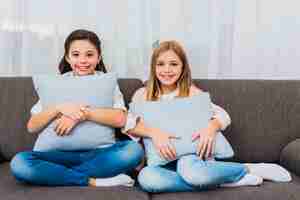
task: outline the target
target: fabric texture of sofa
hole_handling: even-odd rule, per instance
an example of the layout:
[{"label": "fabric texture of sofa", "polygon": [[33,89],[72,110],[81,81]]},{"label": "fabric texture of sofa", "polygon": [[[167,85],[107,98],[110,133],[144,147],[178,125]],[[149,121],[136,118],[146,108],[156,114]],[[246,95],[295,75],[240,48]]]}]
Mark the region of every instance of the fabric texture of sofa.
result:
[{"label": "fabric texture of sofa", "polygon": [[[268,199],[293,200],[300,199],[300,153],[300,116],[300,81],[294,80],[194,80],[199,87],[210,92],[213,101],[227,110],[232,118],[232,125],[223,133],[232,145],[236,156],[230,161],[247,162],[272,162],[281,164],[291,172],[293,180],[288,183],[282,183],[264,182],[260,187],[220,188],[215,190],[196,192],[149,194],[141,190],[138,186],[134,187],[56,187],[34,186],[18,183],[10,173],[9,161],[18,151],[31,150],[37,135],[28,133],[26,129],[26,123],[29,118],[31,106],[38,100],[31,77],[0,77],[0,84],[0,178],[0,200],[33,200],[38,199],[91,200],[95,199],[122,200],[128,199],[135,200],[171,200],[186,199],[217,200],[221,199],[235,200],[239,199],[248,200]],[[137,79],[118,79],[119,84],[127,105],[136,89],[142,87],[142,82]],[[125,136],[119,133],[118,137],[122,140]]]}]

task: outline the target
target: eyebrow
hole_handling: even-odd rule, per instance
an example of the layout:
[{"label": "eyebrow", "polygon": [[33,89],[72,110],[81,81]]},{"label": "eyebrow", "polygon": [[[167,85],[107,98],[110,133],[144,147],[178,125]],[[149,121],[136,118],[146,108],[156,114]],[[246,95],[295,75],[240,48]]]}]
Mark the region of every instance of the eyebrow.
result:
[{"label": "eyebrow", "polygon": [[[79,53],[81,51],[77,50],[72,50],[71,53]],[[94,50],[89,50],[85,52],[89,53],[94,53],[96,51]]]},{"label": "eyebrow", "polygon": [[[176,62],[176,63],[180,61],[175,60],[171,60],[166,62]],[[160,60],[156,61],[159,62],[164,62],[166,61]]]}]

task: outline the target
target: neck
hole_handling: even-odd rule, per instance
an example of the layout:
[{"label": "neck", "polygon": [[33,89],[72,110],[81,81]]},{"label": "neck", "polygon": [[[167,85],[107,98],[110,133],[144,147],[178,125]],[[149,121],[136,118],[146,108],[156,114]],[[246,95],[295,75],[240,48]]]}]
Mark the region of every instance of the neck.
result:
[{"label": "neck", "polygon": [[172,85],[170,86],[161,86],[161,88],[162,96],[164,94],[168,94],[173,92],[177,89],[177,85]]}]

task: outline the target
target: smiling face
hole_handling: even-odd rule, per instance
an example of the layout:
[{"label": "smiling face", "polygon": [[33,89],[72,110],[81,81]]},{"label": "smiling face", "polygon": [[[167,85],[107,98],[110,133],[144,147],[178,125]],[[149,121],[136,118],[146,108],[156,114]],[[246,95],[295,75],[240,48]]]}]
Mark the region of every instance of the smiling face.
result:
[{"label": "smiling face", "polygon": [[66,56],[66,60],[70,65],[74,74],[79,76],[88,75],[94,74],[97,64],[99,63],[101,58],[96,48],[92,43],[87,40],[76,40],[71,43],[69,51]]},{"label": "smiling face", "polygon": [[178,89],[178,97],[186,97],[190,95],[189,90],[192,84],[191,73],[187,57],[183,48],[177,41],[172,40],[166,41],[160,43],[158,47],[154,49],[151,58],[150,73],[146,88],[147,90],[146,99],[152,101],[160,100],[160,95],[166,94]]},{"label": "smiling face", "polygon": [[183,69],[183,64],[181,60],[177,54],[173,51],[172,50],[168,50],[164,52],[163,52],[158,56],[155,67],[155,73],[156,77],[159,81],[163,93],[168,93],[174,91],[177,87],[177,82],[179,79],[182,73]]}]

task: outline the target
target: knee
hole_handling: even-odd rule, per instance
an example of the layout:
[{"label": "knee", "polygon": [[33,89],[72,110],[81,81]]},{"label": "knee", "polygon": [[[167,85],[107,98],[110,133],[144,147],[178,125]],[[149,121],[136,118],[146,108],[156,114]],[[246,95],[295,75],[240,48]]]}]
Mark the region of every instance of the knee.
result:
[{"label": "knee", "polygon": [[216,184],[215,183],[214,177],[209,175],[209,170],[205,169],[205,168],[197,170],[198,171],[193,170],[189,170],[189,168],[181,168],[178,172],[184,181],[190,185],[196,187],[203,188],[207,188]]},{"label": "knee", "polygon": [[141,145],[138,143],[134,141],[128,141],[127,143],[126,141],[126,145],[124,153],[122,153],[121,157],[124,161],[128,161],[134,165],[134,167],[138,166],[142,160],[144,156],[144,151]]},{"label": "knee", "polygon": [[26,180],[30,177],[32,173],[32,168],[29,166],[31,166],[30,161],[32,157],[32,153],[30,152],[20,152],[14,156],[10,163],[10,168],[12,173],[17,179],[22,180]]},{"label": "knee", "polygon": [[215,181],[213,180],[214,178],[214,174],[213,176],[210,172],[209,166],[205,165],[205,161],[198,160],[197,166],[193,165],[195,164],[193,160],[187,159],[178,160],[177,171],[184,181],[191,185],[195,187],[205,188],[214,185]]},{"label": "knee", "polygon": [[163,176],[156,171],[155,168],[156,167],[144,167],[140,172],[137,178],[138,180],[138,182],[141,188],[147,192],[151,193],[155,193],[163,191],[164,189],[163,185],[164,181],[162,178]]}]

